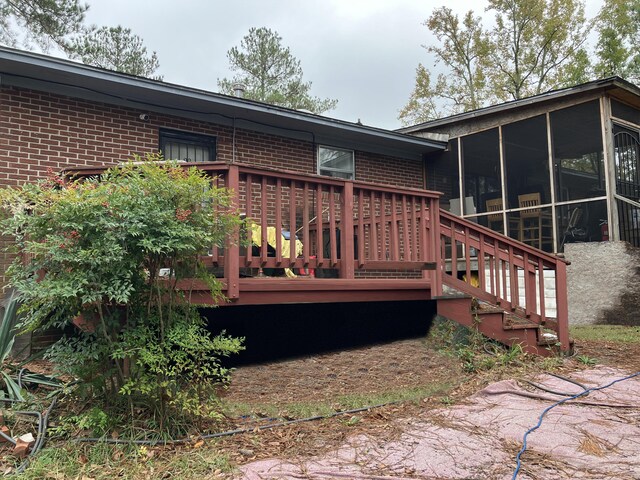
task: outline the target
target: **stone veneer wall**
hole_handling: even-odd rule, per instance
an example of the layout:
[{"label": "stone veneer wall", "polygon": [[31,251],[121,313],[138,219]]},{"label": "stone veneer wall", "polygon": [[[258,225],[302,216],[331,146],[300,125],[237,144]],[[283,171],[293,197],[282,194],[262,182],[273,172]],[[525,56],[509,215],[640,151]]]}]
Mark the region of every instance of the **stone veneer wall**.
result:
[{"label": "stone veneer wall", "polygon": [[565,244],[565,257],[572,263],[567,267],[568,281],[569,325],[601,324],[640,325],[640,250],[632,247],[625,242],[594,242]]}]

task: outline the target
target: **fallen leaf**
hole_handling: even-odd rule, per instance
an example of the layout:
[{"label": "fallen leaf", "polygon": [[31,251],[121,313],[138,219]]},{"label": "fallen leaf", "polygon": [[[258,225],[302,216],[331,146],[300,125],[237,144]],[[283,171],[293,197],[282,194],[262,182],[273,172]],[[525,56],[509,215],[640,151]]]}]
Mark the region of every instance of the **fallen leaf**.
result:
[{"label": "fallen leaf", "polygon": [[112,458],[113,460],[117,460],[123,457],[123,452],[120,450],[115,450],[113,454],[112,453]]}]

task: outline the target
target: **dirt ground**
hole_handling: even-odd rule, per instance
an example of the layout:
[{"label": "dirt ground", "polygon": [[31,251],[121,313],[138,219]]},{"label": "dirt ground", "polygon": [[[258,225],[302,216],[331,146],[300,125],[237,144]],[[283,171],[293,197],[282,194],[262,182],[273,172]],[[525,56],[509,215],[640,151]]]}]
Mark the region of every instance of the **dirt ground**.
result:
[{"label": "dirt ground", "polygon": [[[225,395],[227,400],[255,406],[255,411],[259,418],[261,405],[324,401],[344,395],[368,394],[403,389],[420,388],[426,385],[449,385],[447,392],[432,394],[418,401],[402,402],[351,415],[295,424],[223,438],[218,445],[235,466],[269,458],[306,458],[323,454],[342,445],[350,438],[364,435],[389,441],[400,437],[402,430],[393,420],[400,418],[418,418],[430,410],[461,402],[490,383],[505,379],[526,377],[529,372],[538,372],[546,365],[539,359],[533,359],[522,364],[471,374],[464,372],[459,358],[442,354],[423,339],[411,339],[346,351],[330,353],[260,365],[243,367],[234,372],[232,383]],[[556,373],[567,374],[588,368],[577,357],[596,359],[599,365],[613,366],[632,373],[640,370],[640,345],[584,341],[576,344],[577,355],[553,367]],[[254,425],[268,424],[273,418]],[[235,425],[240,428],[246,426],[241,422]]]},{"label": "dirt ground", "polygon": [[434,352],[423,339],[412,339],[355,349],[329,353],[260,365],[241,367],[233,373],[231,386],[226,395],[229,400],[251,403],[287,403],[311,401],[324,401],[343,395],[379,393],[385,390],[390,391],[452,381],[459,372],[459,360]]}]

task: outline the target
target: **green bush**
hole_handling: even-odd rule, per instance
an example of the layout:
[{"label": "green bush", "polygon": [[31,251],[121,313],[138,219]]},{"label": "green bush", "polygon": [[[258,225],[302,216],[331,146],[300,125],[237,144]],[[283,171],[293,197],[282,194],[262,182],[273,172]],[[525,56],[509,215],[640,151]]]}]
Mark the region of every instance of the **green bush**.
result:
[{"label": "green bush", "polygon": [[201,415],[212,415],[200,400],[211,396],[213,384],[227,379],[229,372],[220,366],[219,358],[242,350],[241,340],[223,336],[211,338],[196,307],[189,302],[189,292],[179,283],[182,278],[197,277],[207,280],[214,296],[220,298],[220,284],[199,265],[198,256],[215,245],[222,245],[228,234],[238,227],[238,216],[231,206],[229,193],[196,168],[185,169],[176,164],[160,162],[159,156],[150,156],[146,160],[111,168],[98,177],[72,181],[51,173],[47,179],[34,184],[0,190],[0,206],[5,214],[1,221],[2,233],[15,237],[15,246],[29,261],[18,258],[8,270],[11,284],[21,294],[23,326],[26,330],[67,326],[74,323],[81,326],[76,335],[64,338],[51,350],[50,355],[62,369],[85,382],[85,393],[112,401],[119,395],[151,409],[163,426],[172,411]]}]

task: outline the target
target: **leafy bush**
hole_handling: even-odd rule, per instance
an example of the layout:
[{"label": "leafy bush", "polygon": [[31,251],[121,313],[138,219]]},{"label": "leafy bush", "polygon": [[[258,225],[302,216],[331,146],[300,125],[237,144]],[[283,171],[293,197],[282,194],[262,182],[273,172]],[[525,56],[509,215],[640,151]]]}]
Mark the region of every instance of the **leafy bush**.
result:
[{"label": "leafy bush", "polygon": [[6,214],[1,223],[3,233],[12,235],[22,256],[8,270],[12,285],[20,292],[25,330],[65,326],[74,323],[81,327],[76,335],[61,340],[49,353],[65,371],[86,381],[90,394],[112,400],[116,393],[151,408],[162,422],[170,418],[170,409],[201,415],[211,414],[198,400],[211,394],[211,387],[217,382],[226,380],[229,372],[220,366],[219,358],[242,350],[241,341],[223,335],[211,338],[196,307],[189,302],[189,294],[179,280],[198,276],[208,282],[214,296],[220,297],[220,284],[198,264],[198,255],[216,245],[222,245],[227,235],[238,226],[238,216],[231,207],[229,193],[196,168],[185,169],[176,164],[160,162],[159,156],[149,156],[146,161],[131,163],[110,169],[98,177],[72,181],[52,173],[46,180],[16,188],[0,189],[0,205]]}]

